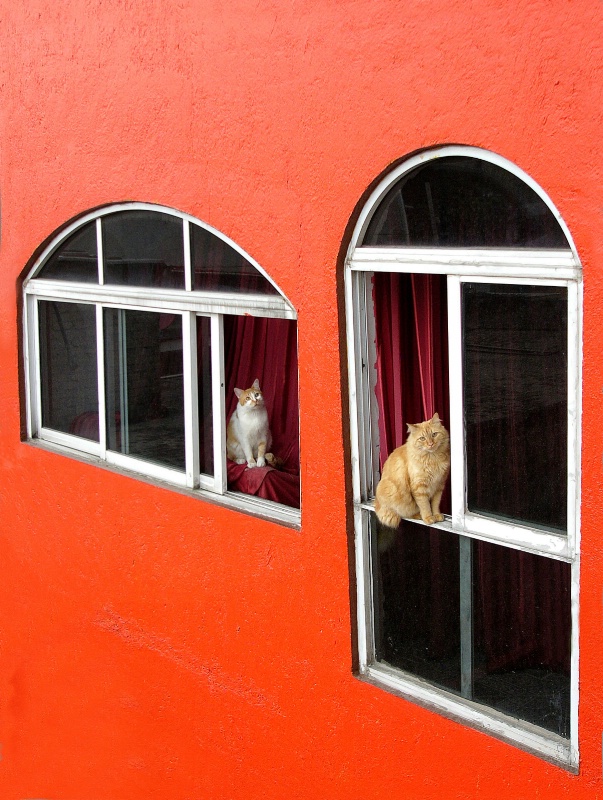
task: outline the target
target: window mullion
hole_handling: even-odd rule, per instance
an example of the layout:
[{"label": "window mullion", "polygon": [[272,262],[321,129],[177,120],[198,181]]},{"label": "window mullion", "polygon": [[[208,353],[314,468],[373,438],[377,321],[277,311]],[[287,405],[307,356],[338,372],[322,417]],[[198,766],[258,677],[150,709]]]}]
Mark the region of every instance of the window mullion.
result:
[{"label": "window mullion", "polygon": [[215,491],[220,494],[225,494],[227,484],[225,398],[224,340],[223,315],[214,313],[211,317],[211,346],[212,380],[213,437]]},{"label": "window mullion", "polygon": [[184,268],[185,290],[189,292],[192,290],[192,274],[191,257],[190,234],[190,224],[187,219],[183,219],[183,236],[184,258]]},{"label": "window mullion", "polygon": [[196,488],[199,484],[200,463],[199,448],[199,422],[198,399],[197,358],[197,318],[194,312],[183,313],[182,326],[183,356],[183,374],[185,441],[186,484],[190,488]]},{"label": "window mullion", "polygon": [[98,273],[99,285],[104,285],[104,263],[103,248],[102,225],[101,218],[97,218],[96,223],[97,247],[98,269]]},{"label": "window mullion", "polygon": [[366,425],[368,425],[368,440],[371,449],[367,452],[367,468],[366,477],[368,494],[373,497],[380,478],[380,457],[379,414],[376,399],[377,371],[376,332],[376,325],[373,292],[373,282],[371,274],[364,274],[364,303],[366,311],[365,315],[366,323],[365,350],[363,354],[364,369],[363,371]]},{"label": "window mullion", "polygon": [[365,390],[362,380],[361,360],[358,354],[359,343],[358,334],[362,321],[360,310],[357,301],[357,285],[364,277],[361,272],[356,274],[347,269],[345,279],[346,302],[348,311],[346,315],[346,329],[348,358],[350,425],[350,444],[352,456],[352,482],[353,498],[356,503],[366,498],[363,493],[364,483],[361,476],[361,460],[360,453],[365,444],[361,441],[361,430],[359,408],[359,398]]},{"label": "window mullion", "polygon": [[474,628],[473,621],[473,542],[469,537],[459,536],[459,568],[460,608],[460,649],[461,671],[461,696],[467,699],[473,699],[473,632]]},{"label": "window mullion", "polygon": [[377,489],[372,480],[378,479],[378,466],[373,464],[376,451],[371,431],[371,407],[370,396],[371,380],[369,373],[368,336],[369,338],[367,314],[373,313],[372,302],[370,308],[367,308],[367,298],[369,294],[367,287],[370,283],[370,274],[362,273],[352,277],[353,306],[358,322],[353,331],[353,347],[356,360],[357,390],[353,400],[358,428],[358,499],[366,500]]},{"label": "window mullion", "polygon": [[105,375],[104,337],[103,308],[99,303],[96,307],[96,326],[97,348],[97,372],[98,394],[98,413],[100,456],[104,461],[106,458],[106,451],[107,447],[106,434],[106,408]]},{"label": "window mullion", "polygon": [[461,282],[459,276],[448,276],[447,283],[448,309],[450,410],[451,468],[451,494],[452,520],[455,527],[463,528],[466,508],[466,483],[463,408],[463,373],[461,295]]},{"label": "window mullion", "polygon": [[580,474],[580,410],[581,364],[579,348],[581,339],[580,334],[580,292],[581,286],[575,282],[570,282],[567,287],[568,297],[568,335],[567,354],[568,382],[568,395],[567,399],[568,423],[567,437],[568,447],[567,460],[567,525],[568,543],[571,554],[575,554],[578,548],[577,536],[579,508]]},{"label": "window mullion", "polygon": [[33,437],[38,436],[41,426],[41,387],[39,327],[38,302],[36,297],[28,296],[26,307],[26,321],[28,349],[27,347],[28,363],[27,375],[29,382],[30,392],[29,397],[28,436]]},{"label": "window mullion", "polygon": [[120,429],[121,453],[129,455],[130,451],[129,442],[129,411],[128,386],[127,332],[126,311],[123,309],[118,309],[118,340],[119,354],[118,358],[119,376]]}]

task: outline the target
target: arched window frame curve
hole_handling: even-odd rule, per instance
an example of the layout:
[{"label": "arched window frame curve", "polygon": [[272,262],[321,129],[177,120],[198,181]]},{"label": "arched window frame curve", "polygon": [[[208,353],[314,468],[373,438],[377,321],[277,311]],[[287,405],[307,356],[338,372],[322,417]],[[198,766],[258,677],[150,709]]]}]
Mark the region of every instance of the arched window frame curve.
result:
[{"label": "arched window frame curve", "polygon": [[[351,237],[348,249],[348,258],[360,247],[364,251],[383,250],[383,247],[375,248],[364,247],[361,243],[373,215],[383,199],[399,180],[420,166],[436,159],[450,157],[471,158],[489,163],[504,170],[517,178],[535,193],[549,210],[563,232],[573,259],[568,258],[565,250],[554,250],[549,253],[565,253],[566,257],[560,259],[565,264],[572,264],[580,268],[580,262],[572,236],[560,213],[548,195],[536,181],[514,163],[499,155],[480,148],[456,145],[450,145],[419,152],[400,163],[386,175],[373,190],[362,208]],[[438,250],[445,249],[438,247],[431,249]],[[484,248],[499,250],[503,248]],[[475,252],[473,247],[468,253]],[[422,251],[430,248],[421,248]],[[406,250],[412,248],[399,248]]]},{"label": "arched window frame curve", "polygon": [[[253,258],[225,234],[191,215],[163,205],[143,202],[124,202],[99,208],[77,218],[52,237],[36,259],[23,283],[27,438],[42,442],[67,454],[74,452],[144,476],[196,491],[201,496],[259,516],[298,527],[300,522],[300,510],[279,503],[229,490],[227,483],[225,370],[224,357],[224,319],[248,317],[297,321],[297,311],[275,282]],[[104,312],[111,309],[117,313],[136,312],[159,315],[176,314],[182,321],[183,378],[185,441],[185,469],[176,469],[137,457],[131,458],[111,450],[107,443],[105,392]],[[96,322],[99,441],[93,441],[44,426],[42,418],[39,321],[40,301],[75,304],[81,307],[94,307]],[[184,265],[184,288],[105,283],[103,279],[103,249],[102,220],[114,214],[133,211],[167,215],[181,222]],[[204,230],[236,252],[274,288],[274,293],[259,293],[195,289],[191,254],[190,235],[193,225]],[[43,270],[51,255],[81,229],[91,223],[96,227],[98,283],[91,283],[43,277]],[[197,373],[196,359],[198,334],[197,323],[202,319],[206,321],[211,337],[211,364],[207,366],[210,373],[213,428],[213,467],[211,475],[205,474],[200,466]]]},{"label": "arched window frame curve", "polygon": [[[359,674],[372,682],[534,752],[571,770],[578,766],[578,616],[580,512],[580,449],[582,269],[573,239],[557,208],[542,188],[520,168],[499,155],[474,147],[455,145],[425,150],[402,161],[377,184],[360,211],[347,250],[344,271],[350,410],[350,442],[356,551],[355,558]],[[377,359],[373,277],[379,273],[445,276],[447,293],[450,398],[451,472],[451,513],[433,528],[459,537],[462,542],[486,542],[564,562],[571,568],[571,700],[569,737],[559,737],[505,716],[472,701],[467,692],[454,696],[380,660],[378,652],[379,625],[378,612],[376,524],[374,514],[374,495],[380,476],[380,461],[376,363]],[[462,289],[468,282],[564,288],[567,293],[568,392],[567,397],[567,536],[469,513],[467,505],[467,477],[463,390]],[[534,191],[554,216],[567,240],[566,249],[537,249],[363,246],[362,241],[375,211],[397,182],[420,165],[448,156],[482,159],[513,174]]]}]

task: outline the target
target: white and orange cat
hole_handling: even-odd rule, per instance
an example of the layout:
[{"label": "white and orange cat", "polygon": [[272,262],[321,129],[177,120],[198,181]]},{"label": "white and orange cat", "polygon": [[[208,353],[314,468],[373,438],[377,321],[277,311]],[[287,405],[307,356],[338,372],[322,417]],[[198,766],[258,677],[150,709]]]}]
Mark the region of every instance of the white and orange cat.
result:
[{"label": "white and orange cat", "polygon": [[431,419],[420,423],[407,425],[409,434],[406,443],[392,452],[384,464],[381,479],[377,487],[375,501],[375,511],[380,522],[391,529],[397,528],[402,518],[422,519],[427,524],[443,521],[443,516],[440,512],[440,501],[450,469],[450,444],[449,435],[436,412]]},{"label": "white and orange cat", "polygon": [[227,457],[239,464],[247,463],[248,468],[262,467],[274,460],[274,456],[266,451],[271,447],[272,440],[264,398],[259,385],[259,380],[255,379],[251,387],[244,390],[235,387],[234,391],[238,399],[237,405],[229,421],[227,431]]}]

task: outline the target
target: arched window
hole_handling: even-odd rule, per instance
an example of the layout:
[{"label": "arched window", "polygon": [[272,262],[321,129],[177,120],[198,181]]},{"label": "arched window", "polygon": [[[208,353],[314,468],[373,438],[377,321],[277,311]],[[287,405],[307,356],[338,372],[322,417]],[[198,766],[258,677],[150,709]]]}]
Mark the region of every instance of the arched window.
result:
[{"label": "arched window", "polygon": [[[547,196],[530,178],[504,159],[474,148],[446,147],[417,155],[399,166],[378,185],[359,216],[346,261],[346,285],[357,578],[360,673],[373,681],[567,766],[577,765],[577,621],[581,268],[568,231]],[[395,532],[380,525],[374,512],[374,498],[386,457],[407,440],[407,425],[430,420],[437,411],[451,434],[451,475],[442,500],[443,521],[428,525],[419,519],[403,519]]]},{"label": "arched window", "polygon": [[[193,218],[170,209],[139,203],[130,203],[98,210],[72,224],[47,246],[24,283],[28,396],[28,435],[69,452],[77,451],[102,461],[211,496],[248,511],[293,524],[299,523],[299,468],[296,312],[261,267],[224,235]],[[258,378],[270,417],[275,465],[251,468],[226,458],[226,425],[238,401],[233,388],[248,389]]]}]

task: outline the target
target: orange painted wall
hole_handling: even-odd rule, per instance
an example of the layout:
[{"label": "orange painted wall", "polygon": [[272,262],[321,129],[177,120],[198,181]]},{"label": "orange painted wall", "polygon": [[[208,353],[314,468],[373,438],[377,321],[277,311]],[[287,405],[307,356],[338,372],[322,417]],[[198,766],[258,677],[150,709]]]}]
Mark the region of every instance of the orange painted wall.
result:
[{"label": "orange painted wall", "polygon": [[[603,571],[603,344],[603,5],[597,0],[290,0],[138,0],[0,1],[0,60],[0,732],[0,797],[4,800],[143,800],[354,798],[588,799],[602,797],[603,637],[601,595]],[[579,777],[357,680],[352,673],[345,410],[341,375],[340,258],[349,220],[367,187],[391,162],[416,149],[442,143],[462,143],[491,149],[517,164],[543,186],[569,225],[584,266],[584,424],[580,695],[581,768]],[[301,533],[25,444],[21,436],[17,280],[37,247],[64,222],[93,207],[126,198],[164,204],[191,214],[225,232],[268,270],[298,309],[303,500]]]}]

